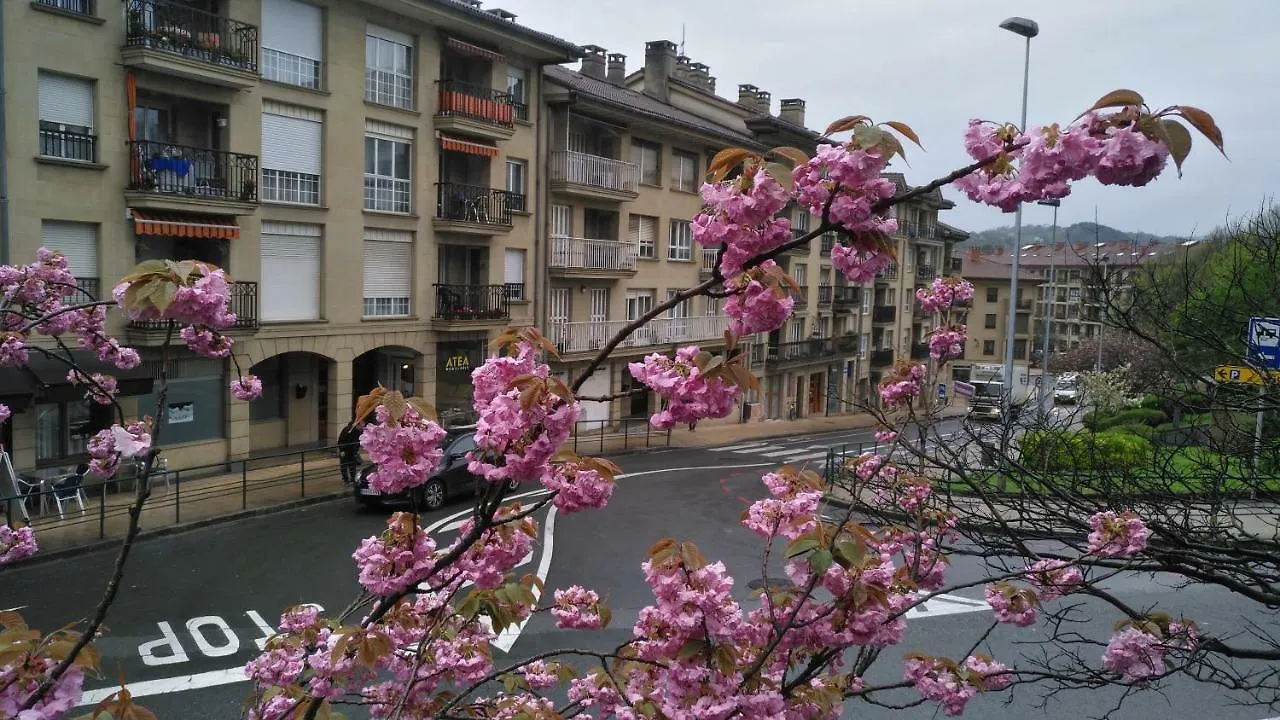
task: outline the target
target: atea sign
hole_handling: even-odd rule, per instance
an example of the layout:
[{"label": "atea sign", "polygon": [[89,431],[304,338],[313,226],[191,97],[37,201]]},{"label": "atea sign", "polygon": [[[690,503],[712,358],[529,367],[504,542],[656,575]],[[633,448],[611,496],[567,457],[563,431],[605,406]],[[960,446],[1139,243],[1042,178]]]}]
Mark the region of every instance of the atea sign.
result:
[{"label": "atea sign", "polygon": [[464,353],[456,353],[446,359],[444,366],[445,372],[458,372],[465,371],[469,372],[471,368],[470,358]]}]

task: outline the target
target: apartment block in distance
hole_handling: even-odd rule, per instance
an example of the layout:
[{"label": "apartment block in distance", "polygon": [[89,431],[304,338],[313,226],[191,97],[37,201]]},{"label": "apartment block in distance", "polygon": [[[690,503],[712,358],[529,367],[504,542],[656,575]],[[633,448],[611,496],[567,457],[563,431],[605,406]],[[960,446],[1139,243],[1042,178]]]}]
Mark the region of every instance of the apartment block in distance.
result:
[{"label": "apartment block in distance", "polygon": [[[973,364],[1003,364],[1006,356],[1011,267],[1006,258],[999,255],[983,255],[978,248],[970,248],[960,262],[960,274],[975,286],[975,294],[965,317],[968,338],[963,356],[952,363],[953,380],[968,381]],[[1033,299],[1036,293],[1037,275],[1033,270],[1024,266],[1019,268],[1014,341],[1014,357],[1016,363],[1027,363],[1031,361]]]},{"label": "apartment block in distance", "polygon": [[[466,418],[471,400],[470,370],[482,359],[487,341],[502,327],[532,323],[538,276],[533,272],[535,173],[539,160],[541,67],[578,57],[577,46],[517,24],[512,14],[452,0],[123,0],[39,0],[5,5],[10,261],[25,262],[42,245],[64,252],[86,289],[103,294],[138,261],[153,258],[197,259],[224,267],[233,279],[235,361],[264,380],[264,396],[251,404],[228,399],[227,385],[235,366],[178,352],[169,359],[170,390],[157,420],[171,464],[184,467],[284,448],[332,443],[351,415],[354,398],[379,384],[431,399],[446,418]],[[109,421],[64,384],[46,378],[23,386],[5,385],[5,401],[17,410],[3,440],[18,469],[74,464],[85,455],[85,439]],[[126,409],[136,416],[152,412],[163,327],[141,321],[113,328],[145,354],[143,371],[123,385]]]}]

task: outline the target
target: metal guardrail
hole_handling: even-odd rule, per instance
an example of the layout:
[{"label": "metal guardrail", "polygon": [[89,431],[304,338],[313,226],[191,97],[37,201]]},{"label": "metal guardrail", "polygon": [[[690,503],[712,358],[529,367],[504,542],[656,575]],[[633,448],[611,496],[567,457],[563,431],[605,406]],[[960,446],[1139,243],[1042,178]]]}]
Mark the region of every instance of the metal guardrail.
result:
[{"label": "metal guardrail", "polygon": [[611,451],[627,451],[633,449],[656,447],[670,447],[671,430],[660,430],[653,427],[648,417],[626,417],[615,420],[579,421],[575,424],[571,435],[572,449],[575,454],[594,452],[601,454]]},{"label": "metal guardrail", "polygon": [[191,6],[166,0],[128,0],[126,7],[126,46],[170,52],[217,66],[224,66],[251,73],[257,73],[259,35],[257,27]]},{"label": "metal guardrail", "polygon": [[128,190],[132,191],[245,202],[258,202],[258,157],[254,155],[143,140],[128,141],[131,158]]}]

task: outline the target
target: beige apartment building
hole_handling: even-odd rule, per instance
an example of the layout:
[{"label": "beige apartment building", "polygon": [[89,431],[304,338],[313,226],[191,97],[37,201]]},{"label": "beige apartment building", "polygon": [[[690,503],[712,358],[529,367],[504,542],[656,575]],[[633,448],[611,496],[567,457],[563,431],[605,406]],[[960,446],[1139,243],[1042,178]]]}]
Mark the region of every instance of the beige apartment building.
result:
[{"label": "beige apartment building", "polygon": [[[470,372],[499,328],[533,323],[540,278],[534,271],[538,186],[546,137],[539,98],[542,67],[579,57],[578,46],[517,24],[512,14],[452,0],[39,0],[5,3],[6,169],[9,191],[8,260],[25,262],[41,244],[64,252],[85,287],[103,294],[140,259],[179,257],[215,262],[234,278],[235,354],[241,368],[263,377],[264,397],[250,404],[227,398],[231,364],[178,353],[169,359],[170,390],[159,421],[170,462],[181,467],[291,447],[332,443],[352,412],[352,399],[379,384],[432,399],[446,418],[466,418],[471,400]],[[85,439],[108,421],[54,374],[29,383],[6,382],[0,392],[16,412],[3,440],[18,469],[65,464],[84,457]],[[126,407],[140,415],[152,412],[162,330],[144,322],[114,328],[145,355],[143,371],[125,375]]]},{"label": "beige apartment building", "polygon": [[[1006,356],[1011,267],[1007,255],[1003,259],[998,255],[982,255],[977,248],[971,248],[959,262],[959,274],[975,286],[975,294],[962,322],[966,322],[968,338],[963,356],[952,363],[952,380],[967,381],[973,364],[1003,364]],[[1019,268],[1014,341],[1014,362],[1029,363],[1032,357],[1033,345],[1030,330],[1033,326],[1034,299],[1038,277],[1034,269],[1023,266]]]}]

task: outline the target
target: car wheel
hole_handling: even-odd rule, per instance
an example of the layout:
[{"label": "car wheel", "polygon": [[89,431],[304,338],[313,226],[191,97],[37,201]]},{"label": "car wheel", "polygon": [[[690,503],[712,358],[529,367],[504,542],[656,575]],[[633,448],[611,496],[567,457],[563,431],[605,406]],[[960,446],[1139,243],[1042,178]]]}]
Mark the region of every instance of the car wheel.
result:
[{"label": "car wheel", "polygon": [[442,507],[445,502],[445,489],[443,483],[438,479],[432,479],[419,489],[417,499],[417,503],[422,509],[431,510],[436,510]]}]

